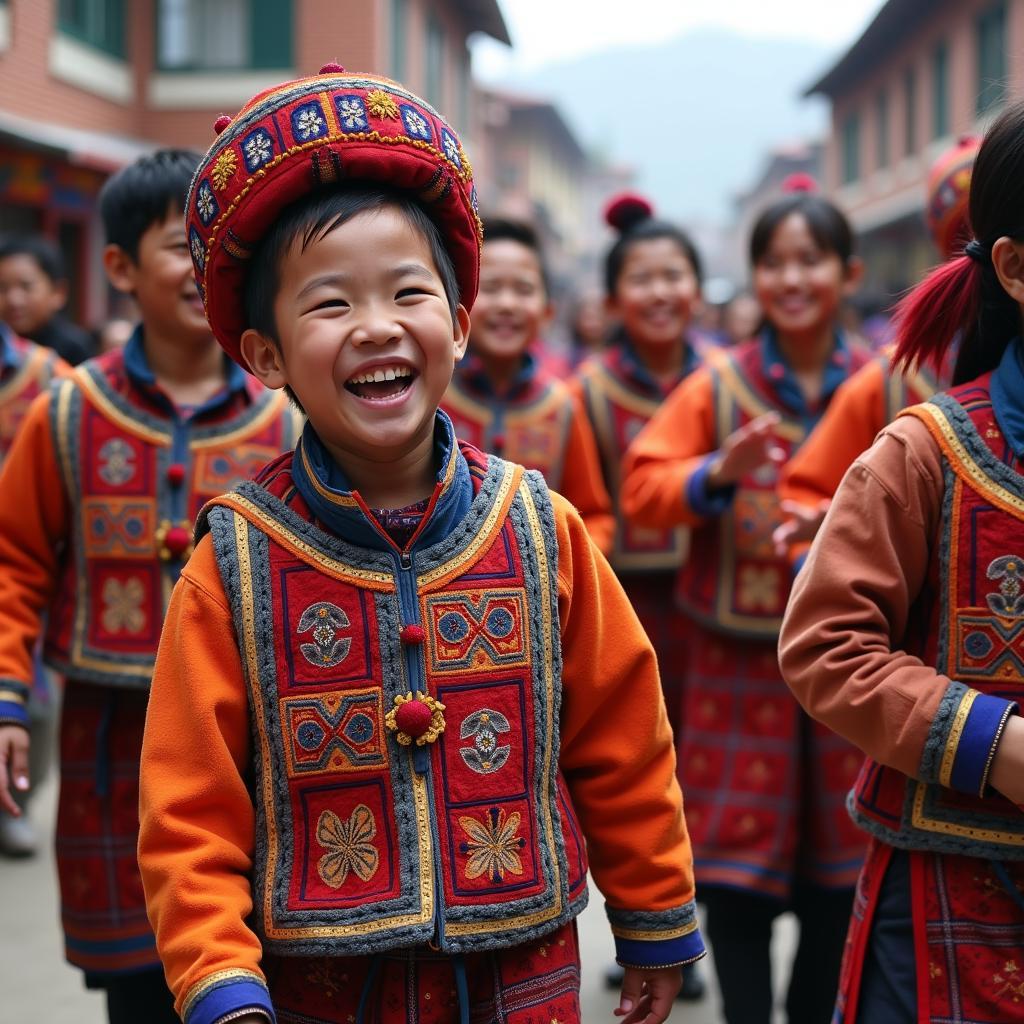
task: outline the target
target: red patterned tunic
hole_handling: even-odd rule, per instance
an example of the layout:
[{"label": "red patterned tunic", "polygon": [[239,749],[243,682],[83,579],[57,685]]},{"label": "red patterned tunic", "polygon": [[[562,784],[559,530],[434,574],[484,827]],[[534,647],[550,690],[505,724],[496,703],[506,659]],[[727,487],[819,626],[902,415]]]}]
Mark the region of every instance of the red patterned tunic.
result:
[{"label": "red patterned tunic", "polygon": [[51,381],[70,372],[70,367],[51,350],[11,334],[0,324],[0,465],[2,465],[32,401],[47,389]]}]

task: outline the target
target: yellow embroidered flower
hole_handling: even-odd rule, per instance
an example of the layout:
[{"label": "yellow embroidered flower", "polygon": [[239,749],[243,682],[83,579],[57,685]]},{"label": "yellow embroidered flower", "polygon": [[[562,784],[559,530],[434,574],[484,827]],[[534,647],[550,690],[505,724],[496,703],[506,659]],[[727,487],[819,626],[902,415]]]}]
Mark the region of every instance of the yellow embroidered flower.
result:
[{"label": "yellow embroidered flower", "polygon": [[741,569],[739,577],[739,602],[742,609],[749,611],[760,609],[771,612],[778,607],[780,591],[781,577],[778,569],[774,567],[759,568],[748,564]]},{"label": "yellow embroidered flower", "polygon": [[375,838],[377,830],[374,815],[369,808],[360,803],[353,811],[349,819],[343,822],[333,811],[325,810],[321,813],[317,826],[317,840],[327,852],[320,858],[317,867],[320,878],[329,886],[336,889],[343,885],[351,870],[364,882],[373,878],[379,868],[379,853],[371,841]]},{"label": "yellow embroidered flower", "polygon": [[234,150],[228,149],[220,154],[215,162],[211,175],[213,186],[219,191],[224,189],[237,167],[237,158]]},{"label": "yellow embroidered flower", "polygon": [[104,607],[101,617],[103,628],[110,633],[126,632],[133,635],[142,632],[146,624],[146,615],[142,607],[145,597],[145,586],[139,577],[132,577],[122,582],[114,578],[108,578],[104,584],[102,592],[102,599]]},{"label": "yellow embroidered flower", "polygon": [[399,115],[398,105],[390,94],[380,89],[374,89],[365,98],[366,107],[370,114],[378,118],[397,119]]},{"label": "yellow embroidered flower", "polygon": [[459,817],[459,823],[469,840],[460,844],[461,853],[469,855],[465,869],[467,879],[474,879],[486,873],[495,884],[504,881],[506,872],[515,875],[523,874],[523,865],[518,851],[525,847],[527,841],[518,835],[521,818],[520,812],[514,812],[506,819],[504,810],[491,807],[484,821],[467,816]]}]

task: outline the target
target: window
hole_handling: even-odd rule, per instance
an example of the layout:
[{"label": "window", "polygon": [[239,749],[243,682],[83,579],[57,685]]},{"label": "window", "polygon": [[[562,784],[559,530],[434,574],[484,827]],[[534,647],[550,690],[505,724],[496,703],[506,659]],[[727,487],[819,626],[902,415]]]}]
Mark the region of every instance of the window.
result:
[{"label": "window", "polygon": [[261,68],[288,68],[292,62],[292,13],[290,0],[158,0],[158,63],[162,70],[227,70]]},{"label": "window", "polygon": [[915,68],[909,68],[905,71],[903,85],[905,114],[904,129],[904,155],[910,157],[917,151],[917,81]]},{"label": "window", "polygon": [[878,94],[876,101],[876,162],[879,169],[887,167],[890,161],[890,124],[888,94],[885,90]]},{"label": "window", "polygon": [[860,176],[860,120],[858,114],[851,114],[845,120],[842,130],[841,157],[842,181],[844,185],[856,182]]},{"label": "window", "polygon": [[124,42],[125,0],[59,0],[58,13],[58,27],[60,31],[116,57],[125,56]]},{"label": "window", "polygon": [[406,73],[407,51],[407,28],[409,15],[408,0],[391,0],[391,61],[392,77],[399,81],[404,80]]},{"label": "window", "polygon": [[978,75],[976,109],[977,115],[982,115],[1003,103],[1007,96],[1007,64],[1006,9],[1004,3],[999,3],[978,17],[976,23],[977,53],[977,69]]},{"label": "window", "polygon": [[426,67],[425,88],[427,101],[439,110],[444,107],[443,85],[444,55],[444,34],[442,25],[434,16],[428,16],[426,31]]},{"label": "window", "polygon": [[932,63],[933,107],[933,119],[932,130],[933,138],[941,138],[949,134],[950,129],[949,116],[949,52],[947,43],[943,41],[937,45],[933,53]]}]

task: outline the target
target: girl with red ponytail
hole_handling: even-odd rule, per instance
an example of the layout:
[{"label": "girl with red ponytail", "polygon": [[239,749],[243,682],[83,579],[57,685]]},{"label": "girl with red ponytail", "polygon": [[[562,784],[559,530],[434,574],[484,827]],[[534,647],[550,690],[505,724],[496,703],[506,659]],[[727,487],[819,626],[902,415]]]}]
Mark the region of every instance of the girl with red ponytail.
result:
[{"label": "girl with red ponytail", "polygon": [[1024,730],[1018,707],[1024,688],[1024,346],[1020,340],[1024,305],[1024,110],[1024,103],[1008,109],[988,132],[975,162],[969,204],[974,237],[960,254],[931,273],[899,306],[897,358],[904,366],[941,365],[955,337],[961,338],[952,389],[902,413],[850,467],[794,587],[780,641],[780,661],[787,683],[811,715],[860,747],[867,756],[849,802],[854,820],[871,838],[847,940],[836,1022],[1005,1024],[1024,1021]]}]

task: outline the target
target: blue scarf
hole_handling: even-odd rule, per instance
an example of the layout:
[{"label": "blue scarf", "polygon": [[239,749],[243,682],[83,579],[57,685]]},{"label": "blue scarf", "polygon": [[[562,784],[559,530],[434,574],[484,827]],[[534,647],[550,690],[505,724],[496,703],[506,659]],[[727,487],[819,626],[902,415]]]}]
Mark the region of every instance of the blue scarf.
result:
[{"label": "blue scarf", "polygon": [[[808,427],[812,427],[819,419],[834,392],[849,376],[850,355],[847,343],[841,333],[836,334],[833,350],[824,368],[821,396],[816,408],[809,407],[796,377],[783,354],[774,330],[769,326],[762,334],[765,374],[781,403],[797,415]],[[779,365],[783,371],[779,379],[772,379],[771,369],[772,365]]]},{"label": "blue scarf", "polygon": [[1018,460],[1024,461],[1024,346],[1019,338],[1015,338],[1007,347],[991,379],[990,393],[995,419]]}]

